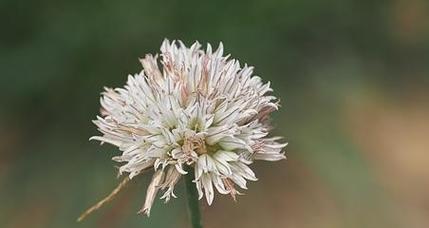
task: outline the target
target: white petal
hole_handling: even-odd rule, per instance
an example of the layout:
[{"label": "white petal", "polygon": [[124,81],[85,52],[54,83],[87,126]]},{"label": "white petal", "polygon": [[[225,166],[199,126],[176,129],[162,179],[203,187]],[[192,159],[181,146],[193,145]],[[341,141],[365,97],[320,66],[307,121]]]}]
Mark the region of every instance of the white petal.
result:
[{"label": "white petal", "polygon": [[214,194],[212,182],[210,175],[206,174],[204,174],[201,178],[202,185],[204,189],[206,199],[208,204],[211,205],[211,202],[212,204],[214,198]]}]

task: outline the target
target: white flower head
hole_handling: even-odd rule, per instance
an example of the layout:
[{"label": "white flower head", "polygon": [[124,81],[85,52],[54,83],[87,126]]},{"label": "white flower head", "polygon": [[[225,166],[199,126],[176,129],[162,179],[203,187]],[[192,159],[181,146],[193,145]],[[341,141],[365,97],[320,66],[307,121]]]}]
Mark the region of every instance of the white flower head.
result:
[{"label": "white flower head", "polygon": [[201,45],[196,41],[189,49],[180,41],[163,40],[160,57],[148,54],[141,61],[143,69],[140,73],[128,76],[127,84],[122,88],[111,89],[106,88],[101,97],[101,114],[94,122],[103,135],[90,138],[117,146],[123,154],[112,158],[123,164],[119,169],[120,174],[127,173],[130,179],[148,169],[156,170],[148,188],[146,199],[142,212],[149,215],[151,206],[158,191],[165,191],[161,198],[167,201],[174,196],[174,187],[182,175],[187,175],[184,166],[193,166],[195,181],[200,200],[204,195],[208,204],[212,204],[215,189],[222,194],[231,194],[234,200],[239,188],[246,189],[247,180],[256,181],[255,173],[248,166],[256,160],[276,161],[285,158],[283,149],[287,144],[277,142],[280,137],[268,138],[270,127],[267,122],[270,113],[278,109],[279,105],[277,98],[269,94],[272,90],[269,83],[263,83],[260,77],[253,75],[253,67],[241,66],[238,61],[223,55],[223,47],[222,42],[215,52],[208,43],[206,50],[201,49]]}]

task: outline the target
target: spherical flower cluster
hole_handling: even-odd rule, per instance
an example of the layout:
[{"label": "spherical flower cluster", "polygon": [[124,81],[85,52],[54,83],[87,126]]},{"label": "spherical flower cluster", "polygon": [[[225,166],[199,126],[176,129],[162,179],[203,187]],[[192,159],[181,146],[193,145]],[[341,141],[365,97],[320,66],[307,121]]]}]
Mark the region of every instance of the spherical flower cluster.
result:
[{"label": "spherical flower cluster", "polygon": [[119,147],[123,153],[112,160],[122,163],[118,173],[128,173],[130,179],[148,169],[154,169],[154,174],[148,189],[142,212],[149,215],[151,207],[158,191],[163,191],[162,199],[168,201],[171,197],[175,197],[174,188],[182,175],[188,175],[185,166],[193,167],[195,177],[194,182],[198,191],[200,200],[204,195],[209,205],[213,202],[215,189],[222,194],[229,194],[234,198],[239,193],[238,188],[246,189],[246,182],[258,180],[249,166],[255,160],[277,161],[285,158],[283,150],[286,144],[277,142],[280,137],[268,137],[270,127],[267,122],[270,113],[278,109],[279,105],[276,97],[266,94],[272,91],[269,83],[263,83],[260,77],[252,75],[254,67],[240,66],[238,61],[223,55],[222,42],[215,52],[208,43],[206,50],[201,49],[201,45],[196,41],[189,49],[180,41],[170,42],[166,39],[161,46],[160,62],[157,55],[146,55],[141,61],[144,69],[139,73],[129,77],[125,88],[105,89],[101,98],[101,113],[94,122],[103,135],[90,138]]}]

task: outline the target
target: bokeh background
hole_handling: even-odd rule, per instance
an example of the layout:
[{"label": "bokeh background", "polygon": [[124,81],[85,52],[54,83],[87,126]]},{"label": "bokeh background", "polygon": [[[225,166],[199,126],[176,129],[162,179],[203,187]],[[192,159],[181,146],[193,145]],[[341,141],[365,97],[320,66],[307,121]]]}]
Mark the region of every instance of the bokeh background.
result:
[{"label": "bokeh background", "polygon": [[308,0],[200,1],[129,0],[123,1],[1,0],[0,8],[0,228],[54,227],[188,227],[182,182],[177,188],[179,198],[165,205],[160,201],[156,201],[150,219],[135,215],[144,200],[149,175],[139,177],[109,205],[99,210],[82,223],[74,222],[80,213],[110,192],[117,184],[115,163],[109,159],[119,152],[112,146],[99,146],[97,142],[87,142],[90,136],[98,134],[92,122],[99,110],[99,94],[104,86],[115,87],[124,85],[127,74],[139,72],[141,68],[138,58],[147,53],[157,53],[163,38],[181,39],[188,45],[197,40],[202,43],[223,41],[228,54],[256,67],[256,73],[271,82],[276,95],[281,98],[283,108],[272,116],[276,134],[284,136],[289,143],[287,150],[288,160],[274,163],[260,162],[254,165],[259,181],[249,184],[249,190],[234,203],[228,196],[217,195],[212,207],[203,206],[205,227],[286,227],[313,228],[356,227],[429,228],[429,2],[425,0],[336,0],[314,1]]}]

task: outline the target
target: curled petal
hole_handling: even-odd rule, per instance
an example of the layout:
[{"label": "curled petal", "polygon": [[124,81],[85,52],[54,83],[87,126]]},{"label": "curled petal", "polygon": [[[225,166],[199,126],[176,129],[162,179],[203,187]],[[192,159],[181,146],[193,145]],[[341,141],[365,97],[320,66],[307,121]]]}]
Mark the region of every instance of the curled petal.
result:
[{"label": "curled petal", "polygon": [[150,210],[152,206],[156,195],[160,187],[160,185],[164,178],[164,172],[161,170],[159,170],[155,172],[152,178],[152,180],[147,189],[145,202],[142,209],[138,212],[146,215],[149,217],[150,215]]}]

